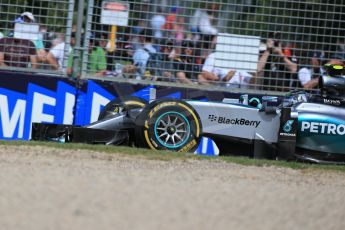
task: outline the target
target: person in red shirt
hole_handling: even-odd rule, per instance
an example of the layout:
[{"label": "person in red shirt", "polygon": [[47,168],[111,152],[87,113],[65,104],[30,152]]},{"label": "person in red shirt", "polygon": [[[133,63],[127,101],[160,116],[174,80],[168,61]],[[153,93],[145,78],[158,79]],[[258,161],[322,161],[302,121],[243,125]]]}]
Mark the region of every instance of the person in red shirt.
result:
[{"label": "person in red shirt", "polygon": [[167,15],[166,20],[166,22],[163,28],[167,33],[169,35],[166,37],[171,38],[173,37],[173,33],[174,25],[176,21],[178,9],[176,6],[174,6],[171,8],[171,12]]}]

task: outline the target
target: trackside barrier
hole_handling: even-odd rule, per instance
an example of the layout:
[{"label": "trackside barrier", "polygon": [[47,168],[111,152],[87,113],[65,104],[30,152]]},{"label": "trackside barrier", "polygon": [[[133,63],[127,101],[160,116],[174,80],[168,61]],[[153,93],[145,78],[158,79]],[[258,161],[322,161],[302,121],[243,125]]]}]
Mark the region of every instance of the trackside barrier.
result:
[{"label": "trackside barrier", "polygon": [[[239,94],[224,92],[204,91],[196,89],[146,85],[89,80],[83,80],[77,81],[70,79],[59,77],[48,77],[35,74],[6,72],[0,72],[0,139],[5,140],[29,140],[31,131],[31,123],[35,122],[64,124],[85,125],[90,123],[96,121],[100,112],[105,105],[114,98],[132,95],[148,100],[151,87],[155,87],[157,91],[157,98],[162,98],[167,97],[181,99],[191,99],[205,101],[221,101],[224,97],[231,98],[238,98]],[[198,149],[198,153],[212,155],[217,154],[217,150],[211,140],[204,139]]]}]

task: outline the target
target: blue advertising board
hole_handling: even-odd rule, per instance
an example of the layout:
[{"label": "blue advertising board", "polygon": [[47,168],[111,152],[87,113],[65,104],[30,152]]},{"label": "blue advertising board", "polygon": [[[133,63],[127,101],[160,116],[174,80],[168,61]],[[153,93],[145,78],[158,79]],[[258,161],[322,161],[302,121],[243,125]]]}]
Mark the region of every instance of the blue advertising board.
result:
[{"label": "blue advertising board", "polygon": [[[206,101],[210,100],[215,101],[220,101],[225,97],[238,97],[238,95],[228,93],[185,88],[145,85],[124,83],[105,81],[81,80],[76,81],[72,79],[61,77],[44,76],[36,74],[19,73],[9,72],[0,72],[0,139],[5,140],[30,140],[31,126],[32,122],[82,125],[86,125],[97,120],[99,114],[103,107],[114,98],[127,96],[131,95],[140,97],[148,101],[150,88],[155,87],[157,92],[157,98],[162,98],[166,97],[182,99],[190,99]],[[211,140],[204,138],[198,149],[198,153],[208,154],[213,155],[217,153],[217,149]]]}]

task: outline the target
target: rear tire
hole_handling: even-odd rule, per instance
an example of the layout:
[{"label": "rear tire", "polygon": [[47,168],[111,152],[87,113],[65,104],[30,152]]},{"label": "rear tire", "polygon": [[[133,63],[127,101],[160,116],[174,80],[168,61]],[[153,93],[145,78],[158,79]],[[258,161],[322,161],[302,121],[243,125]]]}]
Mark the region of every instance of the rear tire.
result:
[{"label": "rear tire", "polygon": [[200,141],[202,128],[199,116],[193,108],[185,102],[173,99],[164,99],[155,101],[146,107],[144,109],[136,119],[136,129],[135,133],[136,137],[136,146],[150,148],[156,150],[166,150],[182,152],[194,152],[198,146]]}]

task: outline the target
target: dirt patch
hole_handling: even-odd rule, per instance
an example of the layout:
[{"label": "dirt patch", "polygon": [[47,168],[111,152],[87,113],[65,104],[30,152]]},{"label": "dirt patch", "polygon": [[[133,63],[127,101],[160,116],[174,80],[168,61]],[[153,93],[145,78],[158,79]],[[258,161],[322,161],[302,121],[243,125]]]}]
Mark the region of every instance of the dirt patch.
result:
[{"label": "dirt patch", "polygon": [[284,168],[244,166],[217,161],[195,160],[154,161],[114,154],[110,155],[82,150],[65,150],[50,148],[22,146],[0,146],[0,229],[24,229],[28,230],[51,229],[138,229],[142,230],[151,229],[270,229],[345,229],[345,174],[327,171],[296,170]]}]

